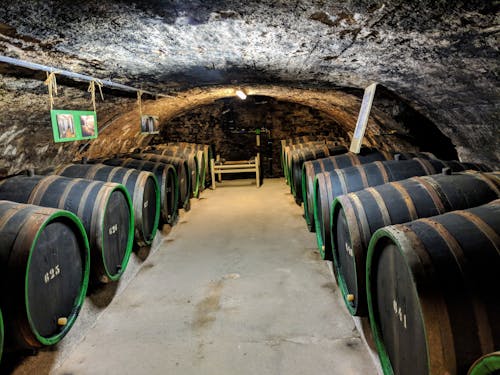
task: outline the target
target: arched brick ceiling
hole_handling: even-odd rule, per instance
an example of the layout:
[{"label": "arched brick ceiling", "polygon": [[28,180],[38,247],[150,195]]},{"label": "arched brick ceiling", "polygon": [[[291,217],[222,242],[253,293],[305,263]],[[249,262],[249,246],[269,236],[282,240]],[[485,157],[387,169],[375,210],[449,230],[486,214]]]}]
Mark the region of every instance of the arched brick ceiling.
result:
[{"label": "arched brick ceiling", "polygon": [[[197,107],[210,104],[219,99],[235,96],[236,89],[243,89],[247,95],[258,95],[269,96],[281,101],[292,102],[312,107],[324,112],[343,125],[347,132],[353,132],[355,127],[360,104],[359,97],[339,91],[311,89],[293,88],[288,86],[268,85],[247,85],[222,86],[192,89],[182,92],[175,96],[142,102],[142,113],[159,116],[161,125],[167,123],[169,119]],[[83,154],[92,157],[103,155],[110,153],[128,152],[135,147],[147,145],[153,137],[140,133],[139,121],[140,115],[137,104],[134,108],[106,124],[98,139],[91,142],[89,149]],[[395,130],[402,132],[406,131],[381,111],[374,109],[367,128],[367,136],[374,139],[383,131]],[[390,145],[392,140],[385,141]]]}]

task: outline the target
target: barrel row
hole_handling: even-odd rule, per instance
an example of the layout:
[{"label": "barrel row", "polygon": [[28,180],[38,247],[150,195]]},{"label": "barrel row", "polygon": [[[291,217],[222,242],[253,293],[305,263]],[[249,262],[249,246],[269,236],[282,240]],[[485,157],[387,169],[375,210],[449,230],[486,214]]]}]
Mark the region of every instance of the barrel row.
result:
[{"label": "barrel row", "polygon": [[[313,219],[310,215],[308,225],[314,224],[323,257],[333,258],[333,268],[347,308],[352,315],[363,316],[369,315],[383,369],[385,374],[431,374],[436,373],[465,374],[469,371],[489,371],[499,356],[491,353],[500,348],[500,326],[496,317],[500,316],[500,305],[496,296],[500,283],[498,272],[500,253],[500,174],[478,164],[438,160],[427,154],[411,160],[415,155],[389,153],[390,161],[379,155],[363,155],[353,163],[349,154],[318,159],[304,163],[301,183],[306,221],[312,204]],[[481,247],[481,255],[474,252],[475,247]],[[435,272],[433,278],[423,272]],[[312,186],[312,199],[307,199]],[[436,295],[440,301],[436,307]],[[460,282],[460,287],[453,289]]]},{"label": "barrel row", "polygon": [[[174,224],[177,217],[178,205],[188,209],[191,190],[190,171],[187,158],[150,154],[140,154],[132,157],[88,161],[84,164],[65,165],[59,168],[50,176],[17,176],[0,181],[0,231],[4,240],[4,233],[10,240],[3,241],[0,253],[0,279],[2,293],[0,299],[5,319],[8,345],[13,348],[34,348],[57,343],[69,331],[81,307],[90,281],[103,282],[118,280],[126,268],[133,246],[140,247],[151,245],[159,226],[165,223]],[[0,318],[0,354],[3,348],[3,320]]]},{"label": "barrel row", "polygon": [[368,149],[364,148],[362,153],[356,154],[349,152],[344,154],[305,162],[303,166],[301,187],[304,206],[304,215],[308,229],[312,232],[315,232],[314,209],[314,185],[317,174],[324,172],[330,172],[336,169],[341,169],[363,164],[366,164],[377,161],[384,161],[393,159],[398,160],[408,160],[417,157],[431,159],[435,159],[433,154],[425,152],[412,153],[392,152],[386,152],[373,149]]},{"label": "barrel row", "polygon": [[456,161],[445,161],[434,159],[415,158],[410,160],[398,160],[378,161],[371,163],[320,173],[316,175],[314,186],[314,221],[316,228],[316,237],[319,251],[324,259],[332,259],[331,224],[331,206],[336,197],[352,192],[416,176],[430,175],[440,173],[444,168],[456,172],[467,170],[491,171],[483,165],[472,163],[463,163]]},{"label": "barrel row", "polygon": [[[469,371],[497,371],[498,356],[490,353],[500,348],[500,328],[497,318],[500,314],[500,305],[496,296],[500,281],[497,271],[500,261],[500,172],[483,173],[474,171],[451,173],[446,168],[444,173],[430,176],[415,177],[364,189],[357,192],[338,196],[332,204],[331,215],[331,235],[333,248],[334,271],[347,308],[352,315],[364,316],[368,312],[384,374],[432,374],[436,373],[465,374]],[[485,166],[464,164],[464,167],[486,170]],[[447,168],[460,168],[456,163],[448,163]]]},{"label": "barrel row", "polygon": [[479,206],[500,198],[500,172],[482,173],[470,171],[449,175],[444,174],[411,178],[378,186],[339,196],[335,199],[332,206],[331,233],[333,257],[337,279],[347,307],[353,315],[363,316],[367,315],[365,280],[366,256],[370,240],[375,231],[386,226],[408,222],[449,212]]}]

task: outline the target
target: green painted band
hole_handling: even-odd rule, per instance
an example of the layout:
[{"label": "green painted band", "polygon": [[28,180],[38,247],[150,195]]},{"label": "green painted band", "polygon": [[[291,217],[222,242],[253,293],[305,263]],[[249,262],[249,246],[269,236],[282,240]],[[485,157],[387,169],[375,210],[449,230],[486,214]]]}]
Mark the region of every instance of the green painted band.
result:
[{"label": "green painted band", "polygon": [[482,357],[473,364],[469,370],[468,375],[491,375],[499,371],[500,371],[500,351],[488,354]]},{"label": "green painted band", "polygon": [[174,178],[174,184],[173,188],[174,196],[174,205],[172,211],[174,213],[176,213],[178,209],[179,191],[179,183],[177,171],[173,165],[169,164],[169,168],[171,171]]},{"label": "green painted band", "polygon": [[194,197],[198,197],[199,195],[199,184],[200,174],[198,162],[198,159],[196,155],[193,156],[195,168],[195,177],[194,182],[195,180],[195,186],[192,186],[192,190],[193,189],[192,193]]},{"label": "green painted band", "polygon": [[[86,295],[89,281],[90,269],[90,248],[88,238],[84,226],[78,217],[69,211],[60,210],[51,215],[40,227],[37,232],[30,248],[26,266],[25,279],[25,304],[28,321],[33,334],[42,345],[53,345],[57,343],[68,333],[75,321],[78,315]],[[42,336],[37,330],[31,317],[28,294],[28,277],[30,269],[32,255],[43,229],[54,220],[61,217],[69,219],[75,226],[80,233],[84,242],[85,250],[85,255],[83,278],[81,286],[72,311],[64,328],[56,335],[49,337]]]},{"label": "green painted band", "polygon": [[[104,254],[105,250],[104,245],[104,232],[102,233],[101,242],[103,245],[101,249],[101,261],[104,267],[105,272],[107,277],[112,281],[117,281],[121,276],[125,270],[128,264],[131,254],[133,246],[134,236],[134,219],[133,204],[130,196],[126,188],[121,184],[116,184],[117,186],[113,189],[111,194],[109,194],[104,210],[106,213],[109,200],[113,192],[118,191],[124,194],[128,205],[130,215],[128,232],[128,236],[127,245],[125,253],[119,272],[112,274],[107,267]],[[104,229],[104,222],[102,222],[102,226]]]},{"label": "green painted band", "polygon": [[309,226],[311,225],[311,221],[308,214],[309,208],[307,196],[307,182],[306,169],[305,162],[302,168],[302,195],[304,206],[304,215],[307,225]]},{"label": "green painted band", "polygon": [[373,336],[376,346],[383,371],[385,375],[392,375],[394,374],[386,348],[382,340],[381,328],[375,318],[375,313],[373,305],[374,301],[373,300],[371,291],[372,287],[371,274],[373,261],[375,252],[375,248],[377,241],[381,238],[387,237],[396,242],[392,236],[382,228],[376,231],[373,235],[369,245],[366,264],[366,282],[367,298],[370,326],[372,330]]},{"label": "green painted band", "polygon": [[318,198],[317,198],[319,186],[318,177],[315,177],[314,184],[313,206],[314,210],[314,221],[316,229],[316,233],[315,231],[319,251],[322,259],[325,259],[324,241],[323,236],[322,230],[319,218],[320,213],[318,207]]},{"label": "green painted band", "polygon": [[[347,296],[350,294],[344,277],[340,270],[339,260],[335,248],[334,233],[333,228],[335,223],[334,219],[342,207],[341,203],[337,196],[332,203],[330,214],[330,221],[331,225],[330,228],[331,234],[330,238],[332,239],[331,243],[332,249],[332,255],[334,271],[337,277],[337,281],[343,297],[346,306],[350,314],[354,316],[357,313],[350,301],[348,301]],[[357,280],[356,269],[354,267],[354,280]]]}]

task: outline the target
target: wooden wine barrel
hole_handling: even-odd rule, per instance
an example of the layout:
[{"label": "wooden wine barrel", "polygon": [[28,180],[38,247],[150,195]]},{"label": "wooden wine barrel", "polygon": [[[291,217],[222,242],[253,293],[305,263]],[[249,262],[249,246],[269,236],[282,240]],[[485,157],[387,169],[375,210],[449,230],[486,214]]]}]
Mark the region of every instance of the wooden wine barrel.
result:
[{"label": "wooden wine barrel", "polygon": [[317,174],[322,172],[331,171],[335,169],[340,169],[356,165],[366,164],[376,161],[384,161],[392,158],[392,154],[382,151],[374,150],[373,152],[362,155],[358,155],[351,152],[339,155],[313,160],[307,161],[303,164],[302,179],[302,193],[304,205],[304,214],[309,231],[315,231],[314,216],[314,182]]},{"label": "wooden wine barrel", "polygon": [[331,232],[334,266],[339,286],[348,309],[352,315],[363,316],[367,315],[366,294],[365,282],[366,254],[371,236],[378,229],[388,225],[404,223],[421,218],[429,217],[455,210],[467,209],[485,204],[500,197],[500,172],[492,173],[465,172],[460,174],[415,177],[397,182],[393,182],[337,197],[333,203]]},{"label": "wooden wine barrel", "polygon": [[343,146],[334,146],[330,147],[324,146],[304,149],[295,151],[291,153],[291,179],[292,193],[294,194],[295,200],[299,205],[303,200],[302,191],[302,171],[304,162],[321,158],[343,154],[349,151]]},{"label": "wooden wine barrel", "polygon": [[411,160],[375,162],[317,174],[315,182],[314,197],[314,220],[316,227],[316,237],[321,255],[326,259],[332,259],[330,230],[331,228],[330,213],[333,200],[338,196],[371,187],[416,176],[430,175],[440,173],[443,168],[449,168],[456,173],[468,169],[490,171],[487,167],[478,164],[468,163],[462,163],[455,161],[428,160],[416,158]]},{"label": "wooden wine barrel", "polygon": [[136,169],[142,171],[147,171],[153,173],[157,178],[160,188],[161,213],[160,220],[160,224],[173,224],[176,222],[178,215],[179,187],[177,174],[173,165],[157,162],[128,158],[116,158],[114,159],[108,159],[100,160],[101,163],[111,166],[117,166]]},{"label": "wooden wine barrel", "polygon": [[283,170],[285,173],[285,158],[286,150],[287,150],[291,149],[288,147],[296,144],[300,144],[313,142],[318,141],[318,137],[316,136],[302,136],[298,137],[280,140],[281,146],[280,159]]},{"label": "wooden wine barrel", "polygon": [[85,179],[119,183],[125,186],[132,200],[134,214],[135,242],[137,246],[149,246],[152,242],[156,234],[159,223],[160,213],[160,189],[154,173],[121,167],[113,167],[102,164],[73,164],[60,167],[55,172],[55,174],[71,178],[83,178]]},{"label": "wooden wine barrel", "polygon": [[147,153],[156,153],[161,155],[178,157],[186,159],[188,163],[191,174],[191,190],[192,188],[191,197],[199,197],[199,189],[200,175],[198,159],[196,152],[184,152],[179,148],[175,148],[171,147],[158,150],[152,150]]},{"label": "wooden wine barrel", "polygon": [[367,260],[367,292],[370,322],[382,366],[386,374],[420,375],[425,374],[465,374],[477,358],[500,348],[500,306],[498,295],[500,279],[500,199],[486,205],[382,228],[375,232],[370,243]]},{"label": "wooden wine barrel", "polygon": [[118,280],[127,267],[133,244],[134,232],[134,219],[131,199],[125,187],[119,184],[81,179],[74,179],[54,175],[46,177],[38,176],[18,176],[7,179],[0,182],[0,199],[43,206],[63,209],[71,212],[78,216],[82,222],[90,242],[91,258],[91,275],[93,280],[104,282]]},{"label": "wooden wine barrel", "polygon": [[183,158],[160,155],[152,153],[139,153],[127,155],[127,157],[140,160],[147,160],[153,162],[159,162],[172,165],[176,169],[178,180],[179,189],[178,206],[184,208],[187,212],[190,208],[191,183],[190,172],[187,160]]},{"label": "wooden wine barrel", "polygon": [[485,355],[480,358],[473,364],[469,370],[468,375],[500,375],[500,350],[495,352],[491,353]]},{"label": "wooden wine barrel", "polygon": [[285,147],[283,151],[283,165],[284,175],[288,184],[290,184],[291,172],[291,153],[296,150],[325,145],[325,141],[311,141],[311,142],[292,144]]},{"label": "wooden wine barrel", "polygon": [[[0,201],[0,300],[4,316],[6,344],[15,349],[24,348],[36,348],[57,343],[69,332],[78,315],[86,294],[89,278],[90,256],[88,239],[81,221],[71,212],[49,208],[4,201]],[[0,356],[2,351],[3,332],[0,314]]]}]

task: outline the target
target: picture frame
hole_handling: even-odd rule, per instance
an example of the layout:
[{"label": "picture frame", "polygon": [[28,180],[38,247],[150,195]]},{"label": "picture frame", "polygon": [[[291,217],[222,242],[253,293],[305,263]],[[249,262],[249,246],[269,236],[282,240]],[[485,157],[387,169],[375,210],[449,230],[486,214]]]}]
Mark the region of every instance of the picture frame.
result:
[{"label": "picture frame", "polygon": [[96,112],[92,111],[60,110],[51,110],[51,120],[54,140],[56,143],[74,141],[85,140],[97,138],[98,134],[97,117]]},{"label": "picture frame", "polygon": [[159,134],[159,118],[158,116],[146,115],[142,115],[141,118],[141,133],[144,134]]}]

